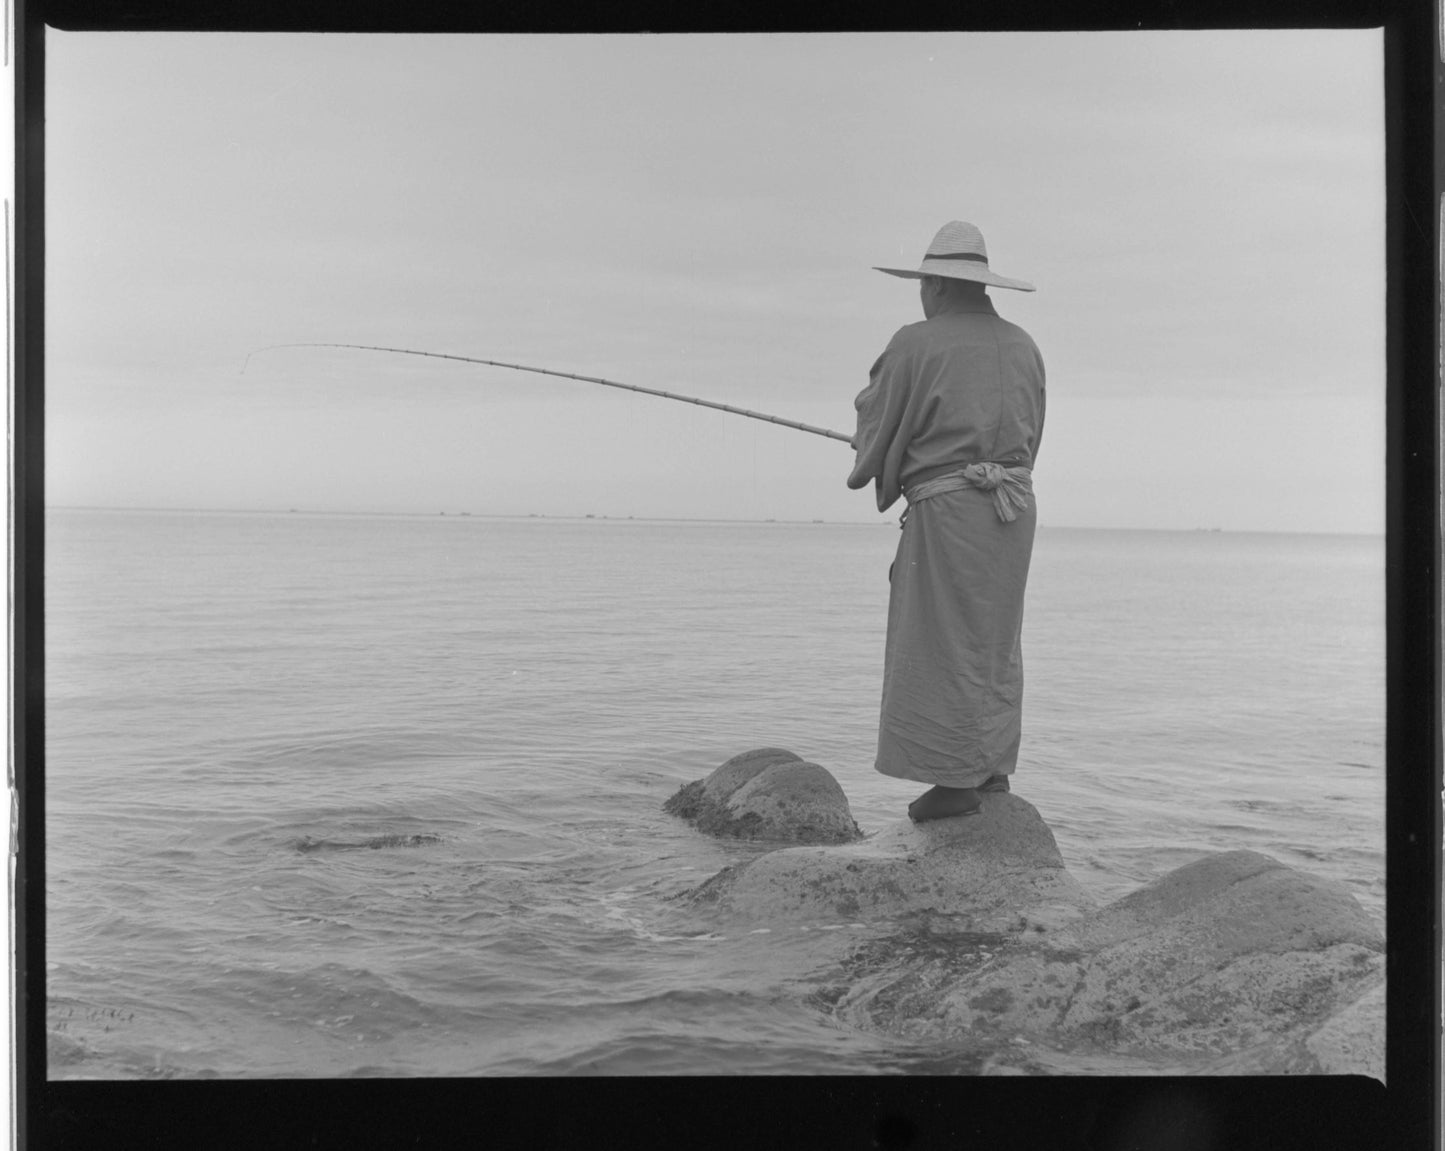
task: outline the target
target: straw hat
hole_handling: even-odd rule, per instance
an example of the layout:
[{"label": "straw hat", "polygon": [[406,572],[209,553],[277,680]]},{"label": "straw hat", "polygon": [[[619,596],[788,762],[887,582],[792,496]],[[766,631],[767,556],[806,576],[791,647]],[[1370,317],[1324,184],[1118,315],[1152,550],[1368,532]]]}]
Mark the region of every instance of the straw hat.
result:
[{"label": "straw hat", "polygon": [[983,235],[974,224],[952,220],[941,228],[930,245],[917,271],[879,267],[874,269],[899,277],[917,279],[931,275],[972,281],[994,286],[1025,291],[1035,291],[1035,286],[1027,282],[998,275],[990,270]]}]

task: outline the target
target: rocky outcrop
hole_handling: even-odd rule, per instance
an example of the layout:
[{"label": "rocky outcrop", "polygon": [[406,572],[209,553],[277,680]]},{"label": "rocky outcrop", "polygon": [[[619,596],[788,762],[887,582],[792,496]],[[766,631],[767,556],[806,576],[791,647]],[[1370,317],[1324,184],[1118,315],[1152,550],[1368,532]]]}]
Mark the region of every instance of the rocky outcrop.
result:
[{"label": "rocky outcrop", "polygon": [[[827,971],[813,974],[812,1005],[855,1027],[977,1051],[990,1074],[1070,1073],[1083,1066],[1120,1074],[1384,1074],[1384,945],[1377,927],[1346,888],[1250,851],[1221,852],[1188,864],[1101,909],[1068,873],[1050,830],[1034,807],[1015,793],[983,793],[980,814],[914,825],[903,820],[860,842],[840,788],[827,772],[782,749],[762,749],[737,757],[669,800],[669,807],[706,830],[795,843],[727,868],[684,894],[679,902],[722,924],[867,925],[867,937]],[[854,832],[825,846],[813,837],[823,833]],[[785,802],[794,785],[810,803]]]},{"label": "rocky outcrop", "polygon": [[690,893],[691,902],[729,917],[760,921],[877,920],[922,913],[948,918],[956,929],[976,932],[1015,930],[1067,922],[1094,905],[1092,899],[1066,871],[1054,837],[1033,806],[1011,793],[984,793],[981,815],[894,826],[863,842],[833,847],[796,847],[777,850],[722,871]]},{"label": "rocky outcrop", "polygon": [[[1108,906],[1044,934],[1012,933],[953,949],[935,932],[930,951],[902,968],[885,954],[855,957],[847,989],[837,995],[833,1009],[868,1029],[949,1039],[993,1049],[1001,1044],[1138,1059],[1142,1065],[1221,1073],[1379,1068],[1360,1057],[1371,1033],[1366,1002],[1357,1018],[1336,1018],[1382,986],[1384,943],[1352,896],[1338,884],[1302,874],[1257,853],[1240,851],[1205,857]],[[1021,1053],[1011,1062],[1027,1067],[1031,1056]]]},{"label": "rocky outcrop", "polygon": [[1223,1057],[1206,1068],[1209,1073],[1229,1075],[1290,1074],[1360,1074],[1385,1082],[1385,1030],[1386,984],[1382,972],[1367,990],[1351,1003],[1313,1027],[1306,1026],[1283,1034],[1260,1046]]},{"label": "rocky outcrop", "polygon": [[664,804],[664,810],[686,819],[708,834],[745,839],[818,844],[843,844],[861,838],[861,832],[851,815],[846,796],[830,772],[783,749],[764,748],[746,752],[727,761],[706,778],[684,786]]}]

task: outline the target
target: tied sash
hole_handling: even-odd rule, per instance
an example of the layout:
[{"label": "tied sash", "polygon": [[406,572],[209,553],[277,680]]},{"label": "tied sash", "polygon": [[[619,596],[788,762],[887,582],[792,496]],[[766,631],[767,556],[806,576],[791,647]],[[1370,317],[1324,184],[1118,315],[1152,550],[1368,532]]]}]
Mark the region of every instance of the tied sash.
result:
[{"label": "tied sash", "polygon": [[996,513],[1002,522],[1015,521],[1018,512],[1026,510],[1032,497],[1031,468],[1023,466],[1010,467],[993,462],[982,462],[964,466],[960,470],[943,474],[913,486],[904,493],[908,505],[900,519],[900,526],[906,522],[908,511],[915,503],[937,495],[970,487],[976,487],[991,493]]}]

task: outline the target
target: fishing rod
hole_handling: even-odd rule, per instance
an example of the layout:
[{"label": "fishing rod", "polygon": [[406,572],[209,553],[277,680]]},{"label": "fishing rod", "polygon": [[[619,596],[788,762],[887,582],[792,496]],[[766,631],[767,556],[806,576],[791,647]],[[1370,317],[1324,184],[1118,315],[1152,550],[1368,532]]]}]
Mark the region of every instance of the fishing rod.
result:
[{"label": "fishing rod", "polygon": [[458,355],[382,346],[334,343],[304,342],[268,346],[247,354],[242,370],[243,375],[252,355],[269,350],[306,347],[346,348],[453,360],[576,380],[698,405],[850,443],[853,438],[844,433],[696,397],[599,378],[518,364]]}]

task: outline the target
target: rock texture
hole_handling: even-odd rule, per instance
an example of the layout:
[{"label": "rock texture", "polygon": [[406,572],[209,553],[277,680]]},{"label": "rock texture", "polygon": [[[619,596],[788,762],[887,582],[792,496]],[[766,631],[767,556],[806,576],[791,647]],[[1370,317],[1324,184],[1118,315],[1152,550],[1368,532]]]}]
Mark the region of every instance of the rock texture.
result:
[{"label": "rock texture", "polygon": [[1240,851],[1211,856],[1179,869],[1143,889],[1043,936],[1018,935],[987,940],[988,959],[980,961],[977,940],[955,950],[936,937],[931,951],[903,969],[887,961],[871,966],[862,957],[835,1007],[871,1029],[956,1039],[989,1047],[1008,1042],[1051,1049],[1136,1057],[1144,1063],[1220,1073],[1345,1069],[1368,1073],[1379,1068],[1351,1051],[1369,1044],[1368,1002],[1358,1017],[1332,1018],[1374,993],[1383,979],[1383,942],[1352,896],[1339,885],[1300,873],[1257,853]]},{"label": "rock texture", "polygon": [[719,922],[792,925],[862,923],[868,936],[814,981],[811,1005],[852,1026],[979,1052],[986,1075],[1076,1072],[1082,1067],[1120,1074],[1362,1074],[1384,1079],[1384,945],[1378,929],[1346,888],[1250,851],[1222,852],[1188,864],[1101,909],[1067,872],[1051,832],[1034,807],[1014,793],[984,793],[980,814],[916,825],[903,821],[861,841],[841,790],[828,772],[782,749],[760,749],[730,760],[706,779],[683,788],[666,806],[709,832],[795,843],[725,869],[683,895],[681,903]]},{"label": "rock texture", "polygon": [[1306,1027],[1278,1036],[1266,1044],[1219,1059],[1206,1069],[1211,1073],[1229,1075],[1288,1074],[1362,1074],[1385,1083],[1385,1032],[1386,984],[1382,973],[1378,980],[1356,1000],[1314,1027]]},{"label": "rock texture", "polygon": [[1092,899],[1066,871],[1053,836],[1033,806],[1011,793],[984,793],[982,814],[921,824],[902,823],[860,843],[834,847],[796,847],[777,850],[722,871],[690,894],[692,902],[730,917],[769,922],[887,920],[922,912],[948,917],[959,931],[999,931],[1066,922],[1094,905]]},{"label": "rock texture", "polygon": [[731,758],[705,779],[684,786],[664,804],[664,810],[693,822],[700,830],[718,836],[794,843],[841,844],[860,839],[862,834],[851,815],[846,796],[830,772],[784,749],[761,748]]}]

